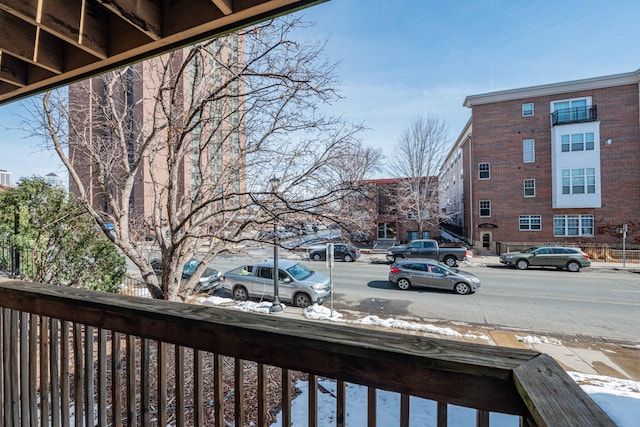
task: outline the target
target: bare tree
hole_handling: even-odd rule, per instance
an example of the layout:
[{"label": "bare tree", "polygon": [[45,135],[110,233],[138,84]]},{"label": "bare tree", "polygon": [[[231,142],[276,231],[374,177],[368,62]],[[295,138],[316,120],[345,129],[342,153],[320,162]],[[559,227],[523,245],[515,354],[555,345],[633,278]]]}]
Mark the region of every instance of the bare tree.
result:
[{"label": "bare tree", "polygon": [[[305,23],[291,15],[120,70],[80,85],[81,95],[91,100],[91,107],[73,101],[79,93],[46,93],[39,108],[46,135],[69,171],[72,187],[101,227],[140,270],[149,290],[155,298],[176,299],[185,295],[211,260],[243,241],[255,238],[256,230],[273,223],[307,219],[340,220],[342,200],[354,191],[351,183],[378,167],[380,152],[364,147],[357,137],[362,126],[346,124],[342,119],[320,115],[319,106],[339,100],[333,66],[323,55],[323,44],[300,43],[291,38],[293,31]],[[162,258],[164,272],[160,283],[150,265],[144,237],[152,235]],[[186,285],[181,280],[182,265],[198,252],[204,261]],[[141,98],[132,97],[134,90],[146,94]],[[135,207],[142,197],[145,209]]]},{"label": "bare tree", "polygon": [[394,194],[389,195],[393,200],[398,217],[417,221],[420,236],[428,224],[435,228],[442,219],[439,209],[437,174],[449,144],[446,124],[435,116],[415,116],[408,127],[404,129],[394,149],[394,156],[388,165],[388,171],[391,175],[400,179],[394,189]]}]

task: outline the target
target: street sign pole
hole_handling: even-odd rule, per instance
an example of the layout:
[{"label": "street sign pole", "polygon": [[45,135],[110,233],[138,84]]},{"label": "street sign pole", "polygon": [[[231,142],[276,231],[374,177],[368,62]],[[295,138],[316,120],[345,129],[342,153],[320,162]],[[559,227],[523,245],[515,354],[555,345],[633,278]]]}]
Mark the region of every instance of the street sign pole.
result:
[{"label": "street sign pole", "polygon": [[627,228],[628,230],[627,224],[624,224],[623,227],[623,267],[626,267],[626,240]]},{"label": "street sign pole", "polygon": [[333,303],[333,288],[332,271],[334,264],[334,243],[328,243],[326,247],[326,257],[327,267],[329,268],[330,286],[330,300],[331,318],[334,314]]}]

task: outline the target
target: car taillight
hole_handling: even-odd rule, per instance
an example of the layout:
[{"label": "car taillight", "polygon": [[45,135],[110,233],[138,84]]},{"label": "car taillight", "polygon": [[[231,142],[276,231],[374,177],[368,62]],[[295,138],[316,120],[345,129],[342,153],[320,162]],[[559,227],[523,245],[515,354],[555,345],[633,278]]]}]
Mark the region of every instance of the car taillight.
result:
[{"label": "car taillight", "polygon": [[390,270],[391,273],[395,274],[400,272],[401,270],[400,268],[396,267],[392,267]]},{"label": "car taillight", "polygon": [[590,259],[590,256],[587,254],[583,254],[582,257],[586,259]]}]

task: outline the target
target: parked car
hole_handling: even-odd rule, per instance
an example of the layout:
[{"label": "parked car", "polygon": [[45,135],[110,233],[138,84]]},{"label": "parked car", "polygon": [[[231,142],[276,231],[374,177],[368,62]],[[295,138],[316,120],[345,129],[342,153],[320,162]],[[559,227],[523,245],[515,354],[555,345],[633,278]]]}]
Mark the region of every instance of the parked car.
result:
[{"label": "parked car", "polygon": [[548,267],[554,267],[560,269],[566,268],[568,271],[577,272],[582,268],[591,266],[591,261],[589,255],[583,252],[581,249],[573,247],[551,246],[544,246],[540,247],[531,247],[518,252],[502,253],[499,258],[501,263],[523,270],[531,266]]},{"label": "parked car", "polygon": [[[214,268],[207,266],[196,284],[194,288],[194,293],[210,293],[217,289],[221,286],[221,281],[222,273]],[[184,264],[182,274],[182,279],[186,281],[189,280],[201,263],[201,261],[194,258]],[[162,275],[162,262],[160,258],[153,258],[150,262],[153,270],[160,279]]]},{"label": "parked car", "polygon": [[[333,250],[335,260],[342,260],[346,262],[352,262],[356,260],[361,257],[360,249],[352,245],[349,245],[336,243],[334,246],[334,252]],[[326,260],[326,248],[320,248],[310,251],[309,258],[316,261]]]},{"label": "parked car", "polygon": [[432,239],[421,239],[412,241],[405,245],[393,246],[387,249],[386,257],[389,262],[394,262],[401,259],[412,258],[428,258],[443,262],[452,268],[457,265],[458,261],[465,261],[470,255],[466,247],[462,246],[454,246],[440,247],[437,241]]},{"label": "parked car", "polygon": [[473,274],[450,267],[445,264],[429,259],[409,259],[396,261],[390,266],[389,277],[389,281],[397,286],[400,290],[406,290],[412,287],[427,287],[453,290],[455,293],[463,295],[475,292],[480,288],[480,279]]},{"label": "parked car", "polygon": [[[289,301],[298,307],[305,308],[315,303],[321,304],[331,296],[331,287],[329,277],[321,273],[314,272],[298,262],[290,260],[278,260],[278,295],[280,300]],[[269,260],[253,265],[245,265],[224,273],[222,277],[223,288],[232,294],[235,300],[244,301],[249,298],[268,299],[273,299],[274,294],[273,271],[273,260]]]}]

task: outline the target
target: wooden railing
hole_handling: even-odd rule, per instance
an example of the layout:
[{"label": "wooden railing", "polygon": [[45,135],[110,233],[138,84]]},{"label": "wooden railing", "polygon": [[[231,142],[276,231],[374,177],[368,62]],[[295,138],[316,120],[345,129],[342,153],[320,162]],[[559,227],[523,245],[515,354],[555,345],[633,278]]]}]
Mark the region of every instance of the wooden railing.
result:
[{"label": "wooden railing", "polygon": [[308,426],[318,425],[318,378],[328,378],[336,380],[336,425],[345,425],[346,383],[368,386],[367,423],[376,425],[376,390],[385,390],[400,393],[399,424],[406,427],[411,412],[409,396],[437,401],[437,426],[446,426],[448,403],[477,409],[477,426],[489,425],[490,412],[516,415],[522,425],[560,426],[615,425],[551,357],[535,352],[431,338],[415,335],[296,319],[290,317],[247,313],[229,309],[177,303],[6,280],[0,282],[0,365],[0,392],[2,425],[100,426],[269,425],[279,410],[283,426],[292,423],[291,403],[297,378],[309,382]]}]

